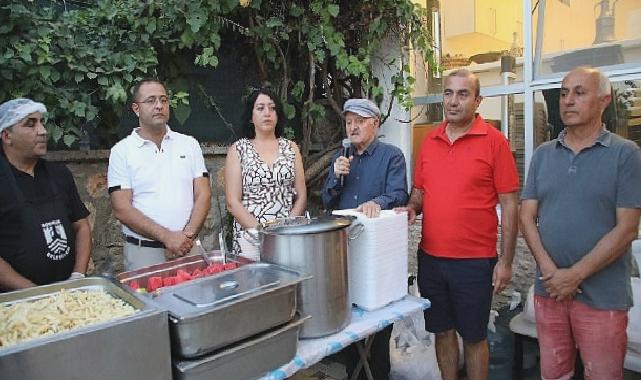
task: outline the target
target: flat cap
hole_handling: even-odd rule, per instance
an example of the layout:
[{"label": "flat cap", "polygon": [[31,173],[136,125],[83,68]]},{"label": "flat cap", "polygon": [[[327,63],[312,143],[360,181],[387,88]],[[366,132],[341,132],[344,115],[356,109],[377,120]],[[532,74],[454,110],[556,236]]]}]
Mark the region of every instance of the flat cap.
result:
[{"label": "flat cap", "polygon": [[381,118],[381,113],[379,109],[376,104],[371,101],[367,99],[350,99],[345,102],[343,109],[343,114],[348,112],[352,112],[366,118]]}]

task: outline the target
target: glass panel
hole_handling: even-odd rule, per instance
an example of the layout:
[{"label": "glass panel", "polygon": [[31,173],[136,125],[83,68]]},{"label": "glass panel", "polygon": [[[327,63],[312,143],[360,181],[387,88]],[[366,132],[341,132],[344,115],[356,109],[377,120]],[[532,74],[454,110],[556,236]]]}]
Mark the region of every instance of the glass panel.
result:
[{"label": "glass panel", "polygon": [[523,94],[517,94],[513,95],[505,95],[489,97],[484,97],[478,110],[479,114],[487,121],[499,128],[504,130],[507,123],[508,137],[513,154],[517,165],[521,186],[524,176],[525,161],[524,150],[525,125],[524,118],[524,98]]},{"label": "glass panel", "polygon": [[[613,92],[613,100],[604,113],[603,120],[609,130],[635,142],[641,147],[641,80],[612,82]],[[534,125],[535,147],[546,141],[556,138],[558,134],[564,127],[559,114],[559,89],[550,89],[535,92],[535,121]],[[541,123],[537,122],[538,118],[545,121]]]},{"label": "glass panel", "polygon": [[467,68],[478,74],[482,87],[506,84],[501,76],[501,56],[510,56],[516,58],[516,65],[513,69],[516,73],[516,81],[522,81],[523,26],[523,6],[522,1],[488,0],[459,0],[455,1],[432,1],[440,6],[439,10],[441,19],[441,65],[444,70]]},{"label": "glass panel", "polygon": [[[540,78],[567,71],[579,65],[588,65],[615,69],[636,68],[641,60],[641,0],[590,0],[572,1],[546,0],[542,20],[538,20],[540,13],[538,8],[533,13],[533,40],[540,36],[541,58],[535,57],[535,77]],[[537,33],[537,24],[542,21],[543,28],[542,33]]]}]

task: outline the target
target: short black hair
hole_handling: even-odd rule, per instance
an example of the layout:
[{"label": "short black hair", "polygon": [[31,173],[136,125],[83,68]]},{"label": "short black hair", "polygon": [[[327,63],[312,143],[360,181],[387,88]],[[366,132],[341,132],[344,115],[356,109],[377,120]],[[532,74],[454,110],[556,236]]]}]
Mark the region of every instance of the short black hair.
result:
[{"label": "short black hair", "polygon": [[167,91],[167,87],[163,81],[157,78],[149,77],[140,80],[133,86],[132,91],[132,96],[133,96],[132,100],[135,102],[139,94],[139,90],[140,88],[143,84],[152,83],[156,83],[162,85],[165,90],[166,91]]},{"label": "short black hair", "polygon": [[451,72],[447,75],[445,79],[455,77],[468,78],[472,79],[473,82],[475,86],[475,97],[481,96],[480,95],[480,82],[478,78],[474,73],[469,70],[465,69],[458,69]]},{"label": "short black hair", "polygon": [[252,122],[252,117],[254,105],[258,96],[262,94],[268,96],[275,104],[277,116],[277,123],[275,129],[275,136],[278,138],[282,137],[284,133],[285,123],[286,118],[284,112],[282,102],[275,92],[269,87],[260,87],[253,90],[247,97],[245,103],[241,121],[242,125],[242,136],[251,139],[255,138],[255,128]]}]

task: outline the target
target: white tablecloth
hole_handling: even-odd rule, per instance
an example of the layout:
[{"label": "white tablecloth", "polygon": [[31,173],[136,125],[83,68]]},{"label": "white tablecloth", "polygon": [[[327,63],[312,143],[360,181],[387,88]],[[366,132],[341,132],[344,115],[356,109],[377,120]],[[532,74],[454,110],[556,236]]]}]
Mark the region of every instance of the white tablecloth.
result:
[{"label": "white tablecloth", "polygon": [[403,319],[414,312],[427,309],[431,306],[429,300],[409,295],[380,309],[372,311],[366,311],[356,307],[352,308],[352,316],[351,323],[343,330],[335,334],[322,338],[298,340],[297,354],[291,361],[280,368],[269,372],[259,380],[280,380],[290,376],[300,370],[308,367],[320,361],[325,357],[341,350],[352,343],[361,340],[395,322]]}]

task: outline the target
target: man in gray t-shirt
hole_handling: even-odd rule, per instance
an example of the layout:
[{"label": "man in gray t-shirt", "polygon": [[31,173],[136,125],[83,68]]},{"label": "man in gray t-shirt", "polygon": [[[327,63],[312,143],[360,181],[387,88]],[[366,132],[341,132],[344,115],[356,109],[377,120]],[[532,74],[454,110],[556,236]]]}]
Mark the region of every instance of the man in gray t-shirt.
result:
[{"label": "man in gray t-shirt", "polygon": [[561,117],[566,127],[558,138],[542,145],[535,151],[521,198],[521,217],[522,231],[538,265],[535,292],[535,310],[541,355],[541,378],[569,378],[573,372],[577,348],[592,378],[622,379],[626,345],[627,311],[632,304],[630,281],[630,243],[637,237],[641,206],[641,152],[636,144],[607,131],[601,123],[601,115],[611,100],[611,88],[608,79],[595,68],[580,67],[567,74],[562,83],[560,102]]}]

